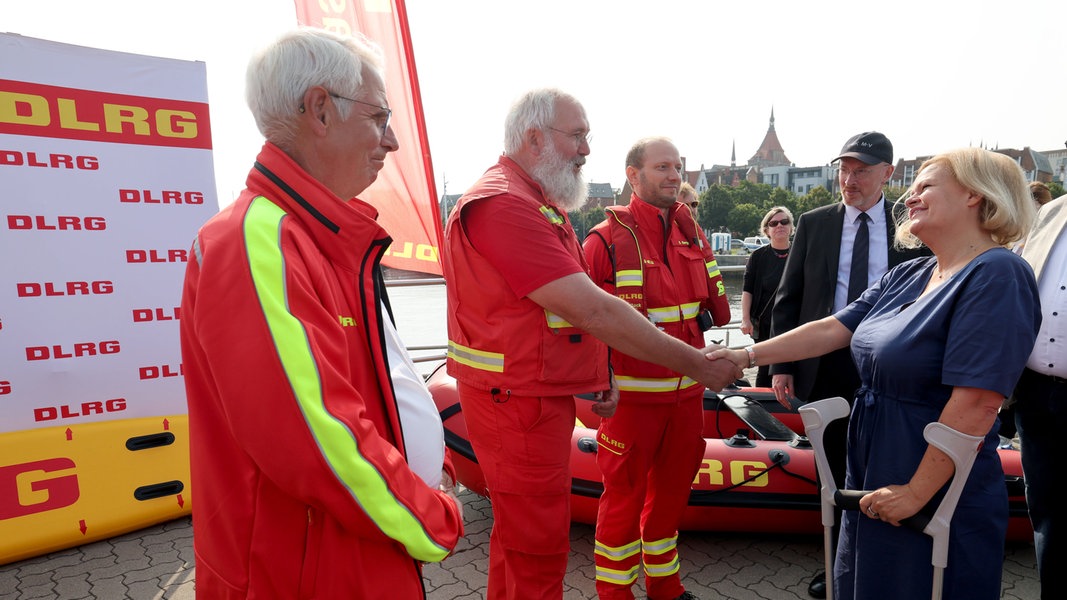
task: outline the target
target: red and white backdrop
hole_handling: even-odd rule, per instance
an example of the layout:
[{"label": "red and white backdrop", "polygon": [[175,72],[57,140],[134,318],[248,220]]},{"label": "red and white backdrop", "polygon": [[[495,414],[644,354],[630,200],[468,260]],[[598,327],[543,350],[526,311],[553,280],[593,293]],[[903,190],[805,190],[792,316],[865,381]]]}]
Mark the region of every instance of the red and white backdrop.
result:
[{"label": "red and white backdrop", "polygon": [[0,433],[60,425],[186,412],[178,333],[181,285],[195,229],[217,211],[204,63],[165,59],[93,49],[0,33],[0,315]]}]

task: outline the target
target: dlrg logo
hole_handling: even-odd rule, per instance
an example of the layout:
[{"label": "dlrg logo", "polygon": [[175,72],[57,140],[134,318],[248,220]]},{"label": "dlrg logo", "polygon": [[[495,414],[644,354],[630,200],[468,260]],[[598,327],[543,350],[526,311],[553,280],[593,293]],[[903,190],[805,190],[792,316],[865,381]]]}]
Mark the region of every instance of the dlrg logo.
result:
[{"label": "dlrg logo", "polygon": [[0,466],[0,521],[37,513],[59,509],[74,504],[80,496],[77,475],[69,471],[77,466],[72,459],[63,457],[11,465]]}]

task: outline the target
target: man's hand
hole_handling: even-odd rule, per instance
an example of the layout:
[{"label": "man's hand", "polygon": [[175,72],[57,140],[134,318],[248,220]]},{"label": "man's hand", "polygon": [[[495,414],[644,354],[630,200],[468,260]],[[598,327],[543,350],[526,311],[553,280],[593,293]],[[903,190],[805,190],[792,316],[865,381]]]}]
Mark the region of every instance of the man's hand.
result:
[{"label": "man's hand", "polygon": [[446,470],[442,470],[442,478],[438,488],[439,490],[448,494],[455,503],[458,509],[461,522],[463,518],[463,505],[457,494],[455,483],[449,474]]},{"label": "man's hand", "polygon": [[617,408],[619,396],[619,392],[613,375],[610,379],[610,386],[608,390],[596,392],[594,394],[594,403],[590,409],[593,413],[602,418],[608,418],[614,415]]},{"label": "man's hand", "polygon": [[793,375],[789,374],[777,374],[772,376],[772,388],[779,403],[788,410],[792,411],[793,407],[789,399],[793,397],[794,386],[793,385]]},{"label": "man's hand", "polygon": [[698,377],[698,381],[713,391],[719,391],[743,377],[743,369],[730,360],[723,360],[722,351],[727,350],[717,344],[709,344],[703,351],[707,359],[702,374]]}]

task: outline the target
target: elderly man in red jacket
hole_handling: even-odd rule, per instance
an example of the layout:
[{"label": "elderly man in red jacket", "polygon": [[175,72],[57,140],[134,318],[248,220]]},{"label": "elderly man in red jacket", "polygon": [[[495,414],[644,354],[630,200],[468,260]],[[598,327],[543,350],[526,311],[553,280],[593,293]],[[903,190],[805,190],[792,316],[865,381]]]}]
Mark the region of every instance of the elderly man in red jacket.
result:
[{"label": "elderly man in red jacket", "polygon": [[181,312],[181,343],[189,408],[197,593],[215,599],[278,598],[425,598],[420,563],[446,558],[463,532],[462,513],[443,463],[443,433],[431,399],[411,367],[388,314],[379,262],[391,239],[375,220],[375,209],[354,197],[374,181],[388,154],[396,149],[379,55],[364,42],[315,30],[302,30],[284,36],[249,63],[247,102],[266,141],[236,202],[206,223],[196,237],[185,280]]}]

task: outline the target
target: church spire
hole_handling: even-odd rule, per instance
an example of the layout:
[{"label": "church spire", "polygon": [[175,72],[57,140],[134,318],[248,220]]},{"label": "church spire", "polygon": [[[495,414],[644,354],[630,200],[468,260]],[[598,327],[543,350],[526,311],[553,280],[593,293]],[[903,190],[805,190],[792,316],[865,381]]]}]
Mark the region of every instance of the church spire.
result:
[{"label": "church spire", "polygon": [[732,143],[731,162],[731,167],[736,166],[736,141],[735,139]]},{"label": "church spire", "polygon": [[749,160],[748,164],[751,166],[763,167],[772,166],[788,166],[792,164],[785,154],[775,131],[774,120],[775,122],[774,109],[772,105],[769,127],[764,139],[756,153]]}]

